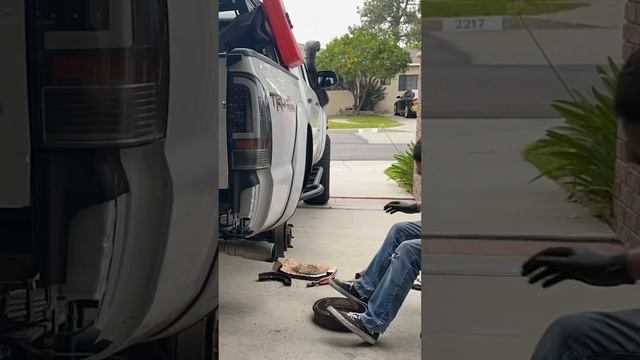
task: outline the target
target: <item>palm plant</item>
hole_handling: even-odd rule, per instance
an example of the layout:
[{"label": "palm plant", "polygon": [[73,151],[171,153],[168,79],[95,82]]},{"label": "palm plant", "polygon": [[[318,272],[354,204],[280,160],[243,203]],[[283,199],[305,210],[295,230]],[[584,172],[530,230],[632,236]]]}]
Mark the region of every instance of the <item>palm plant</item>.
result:
[{"label": "palm plant", "polygon": [[572,91],[573,101],[554,101],[552,106],[565,120],[563,125],[550,128],[546,132],[546,136],[532,144],[524,151],[524,158],[536,167],[542,173],[531,181],[547,177],[559,183],[568,190],[570,199],[582,203],[591,209],[596,216],[608,218],[612,215],[615,173],[617,131],[618,125],[614,109],[614,98],[619,68],[610,57],[608,69],[599,65],[596,69],[604,86],[604,91],[592,87],[593,100],[576,91]]},{"label": "palm plant", "polygon": [[395,162],[388,168],[384,172],[390,179],[395,181],[402,189],[410,193],[413,193],[413,185],[415,162],[413,155],[414,153],[415,143],[411,142],[408,147],[407,151],[403,153],[399,153],[394,155]]}]

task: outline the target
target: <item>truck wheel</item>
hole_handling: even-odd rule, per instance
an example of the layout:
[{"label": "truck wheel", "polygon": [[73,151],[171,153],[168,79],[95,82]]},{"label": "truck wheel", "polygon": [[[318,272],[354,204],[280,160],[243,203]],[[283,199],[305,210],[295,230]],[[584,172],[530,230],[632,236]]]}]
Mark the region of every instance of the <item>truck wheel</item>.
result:
[{"label": "truck wheel", "polygon": [[330,138],[327,134],[326,139],[325,147],[323,155],[318,164],[320,166],[323,168],[323,173],[321,178],[320,183],[324,188],[324,192],[320,195],[316,197],[305,200],[305,203],[311,205],[325,205],[329,201],[330,195],[330,166],[331,144]]}]

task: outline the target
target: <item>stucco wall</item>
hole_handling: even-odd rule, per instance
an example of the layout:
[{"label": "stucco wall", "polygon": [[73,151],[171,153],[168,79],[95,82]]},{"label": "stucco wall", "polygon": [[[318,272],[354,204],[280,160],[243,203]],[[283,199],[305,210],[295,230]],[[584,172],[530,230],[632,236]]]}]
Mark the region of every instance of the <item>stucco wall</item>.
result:
[{"label": "stucco wall", "polygon": [[[353,103],[352,95],[348,91],[341,90],[337,91],[328,91],[330,101],[329,104],[324,108],[328,115],[338,115],[341,109],[352,107]],[[382,113],[393,113],[393,105],[397,99],[395,97],[401,95],[404,91],[398,91],[399,81],[399,76],[395,76],[390,82],[390,85],[386,85],[386,94],[384,100],[378,103],[374,111]],[[405,75],[415,75],[419,74],[419,64],[411,64]],[[420,83],[420,78],[418,76],[419,81]]]}]

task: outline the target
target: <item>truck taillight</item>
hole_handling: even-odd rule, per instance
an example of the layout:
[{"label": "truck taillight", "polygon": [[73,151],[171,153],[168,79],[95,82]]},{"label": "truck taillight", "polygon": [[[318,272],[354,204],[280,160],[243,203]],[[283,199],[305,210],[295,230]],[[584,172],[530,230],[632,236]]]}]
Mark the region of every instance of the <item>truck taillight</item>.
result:
[{"label": "truck taillight", "polygon": [[33,27],[31,57],[33,64],[30,73],[33,100],[39,146],[47,148],[85,148],[137,146],[165,138],[168,102],[169,58],[166,0],[89,0],[32,0]]},{"label": "truck taillight", "polygon": [[256,170],[271,167],[272,155],[271,128],[271,117],[269,107],[269,100],[261,83],[255,78],[244,75],[231,76],[231,82],[228,93],[227,117],[231,149],[231,170]]}]

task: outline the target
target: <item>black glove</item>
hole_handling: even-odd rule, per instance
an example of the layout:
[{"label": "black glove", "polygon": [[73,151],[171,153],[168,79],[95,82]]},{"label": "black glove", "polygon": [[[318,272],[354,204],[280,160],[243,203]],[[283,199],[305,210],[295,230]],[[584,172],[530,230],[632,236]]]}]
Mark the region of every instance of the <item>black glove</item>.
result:
[{"label": "black glove", "polygon": [[613,255],[604,255],[582,248],[557,247],[544,250],[530,258],[522,267],[522,276],[529,276],[529,283],[533,284],[544,279],[542,286],[546,288],[565,280],[577,280],[594,286],[612,286],[635,283],[628,271],[626,254]]},{"label": "black glove", "polygon": [[409,214],[418,213],[419,211],[418,207],[416,202],[408,201],[392,201],[384,206],[384,211],[388,213],[393,214],[397,212],[403,212]]}]

